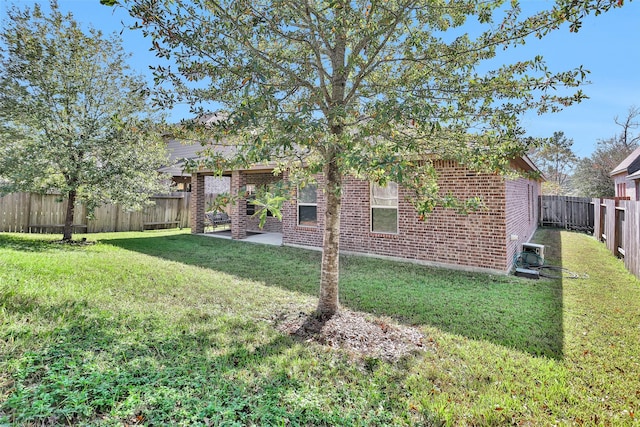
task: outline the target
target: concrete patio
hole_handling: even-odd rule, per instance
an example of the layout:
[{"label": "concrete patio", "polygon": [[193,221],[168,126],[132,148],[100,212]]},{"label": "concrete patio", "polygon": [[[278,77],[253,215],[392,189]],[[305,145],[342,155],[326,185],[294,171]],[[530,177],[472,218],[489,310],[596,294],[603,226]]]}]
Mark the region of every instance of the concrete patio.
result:
[{"label": "concrete patio", "polygon": [[[270,232],[264,232],[260,233],[254,232],[247,232],[247,238],[239,240],[236,241],[269,245],[276,246],[282,246],[282,233]],[[223,230],[215,232],[200,233],[200,235],[204,236],[231,240],[231,230]]]}]

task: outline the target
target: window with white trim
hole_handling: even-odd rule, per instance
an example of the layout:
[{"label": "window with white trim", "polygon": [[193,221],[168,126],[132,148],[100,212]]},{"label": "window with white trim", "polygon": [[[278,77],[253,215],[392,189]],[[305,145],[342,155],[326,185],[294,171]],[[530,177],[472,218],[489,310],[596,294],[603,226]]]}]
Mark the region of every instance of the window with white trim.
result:
[{"label": "window with white trim", "polygon": [[371,231],[383,233],[398,233],[398,188],[396,182],[390,182],[385,186],[380,186],[371,182],[371,195],[370,199],[371,211]]},{"label": "window with white trim", "polygon": [[307,184],[306,186],[298,188],[298,195],[297,199],[298,209],[298,225],[303,226],[317,226],[317,184]]}]

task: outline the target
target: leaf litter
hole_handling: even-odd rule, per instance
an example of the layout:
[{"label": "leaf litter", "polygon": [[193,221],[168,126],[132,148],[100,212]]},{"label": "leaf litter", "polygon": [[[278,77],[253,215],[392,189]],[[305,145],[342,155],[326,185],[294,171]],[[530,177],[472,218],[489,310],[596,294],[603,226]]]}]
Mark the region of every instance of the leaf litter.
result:
[{"label": "leaf litter", "polygon": [[300,341],[307,342],[313,342],[336,349],[342,349],[356,359],[377,358],[390,362],[395,362],[405,357],[430,350],[435,350],[435,344],[421,332],[418,328],[395,323],[390,319],[384,319],[360,312],[352,311],[343,308],[327,320],[319,319],[314,312],[283,313],[275,318],[276,328],[281,332],[287,334]]}]

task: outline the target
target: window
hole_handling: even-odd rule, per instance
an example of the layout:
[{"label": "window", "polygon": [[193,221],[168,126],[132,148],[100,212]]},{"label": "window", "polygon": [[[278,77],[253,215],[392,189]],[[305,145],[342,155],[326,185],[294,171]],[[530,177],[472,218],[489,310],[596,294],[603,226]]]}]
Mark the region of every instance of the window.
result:
[{"label": "window", "polygon": [[618,183],[617,186],[617,197],[626,197],[626,183]]},{"label": "window", "polygon": [[298,196],[297,200],[298,204],[298,225],[305,226],[317,226],[317,185],[313,184],[307,184],[306,186],[298,189]]},{"label": "window", "polygon": [[[252,203],[256,198],[256,184],[247,184],[245,188],[246,202],[246,216],[253,216],[256,212],[256,205]],[[267,217],[272,217],[273,215],[271,211],[267,209]],[[262,208],[258,207],[258,211]]]},{"label": "window", "polygon": [[528,208],[528,222],[531,223],[532,209],[533,191],[530,184],[527,184],[527,188]]},{"label": "window", "polygon": [[255,213],[255,205],[252,203],[255,198],[255,185],[253,184],[247,184],[245,188],[246,206],[246,215],[254,215]]},{"label": "window", "polygon": [[191,183],[180,182],[176,184],[176,191],[181,192],[191,192]]},{"label": "window", "polygon": [[390,182],[384,188],[374,183],[371,184],[371,197],[370,201],[371,207],[371,229],[373,232],[390,233],[397,233],[398,227],[398,189],[396,183]]}]

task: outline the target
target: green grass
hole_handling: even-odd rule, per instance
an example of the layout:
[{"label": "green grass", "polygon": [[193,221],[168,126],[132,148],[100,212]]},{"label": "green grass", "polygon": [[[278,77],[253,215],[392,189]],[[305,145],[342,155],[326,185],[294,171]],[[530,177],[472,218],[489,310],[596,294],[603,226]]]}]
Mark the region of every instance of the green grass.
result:
[{"label": "green grass", "polygon": [[638,321],[640,317],[639,284],[598,242],[585,235],[541,229],[536,240],[547,245],[548,259],[584,276],[580,279],[530,281],[518,278],[456,272],[352,256],[341,259],[341,301],[345,306],[420,327],[436,349],[395,362],[359,363],[339,351],[293,339],[278,332],[271,321],[281,313],[312,310],[317,301],[320,253],[290,248],[262,246],[165,231],[87,235],[99,243],[82,247],[50,244],[51,236],[0,234],[0,424],[23,425],[73,424],[96,425],[355,425],[633,425],[640,398]]}]

